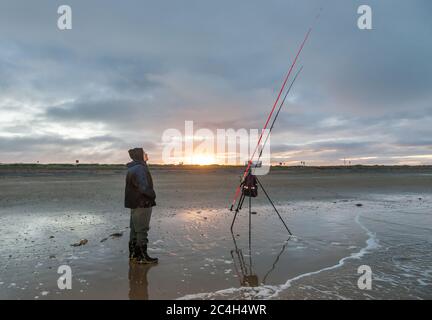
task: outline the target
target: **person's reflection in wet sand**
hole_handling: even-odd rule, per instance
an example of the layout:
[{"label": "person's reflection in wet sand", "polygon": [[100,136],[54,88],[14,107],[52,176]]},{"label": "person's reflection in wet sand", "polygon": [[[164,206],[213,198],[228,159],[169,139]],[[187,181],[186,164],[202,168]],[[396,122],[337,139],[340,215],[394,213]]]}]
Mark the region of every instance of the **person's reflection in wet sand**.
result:
[{"label": "person's reflection in wet sand", "polygon": [[152,264],[138,264],[130,261],[129,266],[129,300],[149,300],[148,285],[148,281],[147,276],[149,269],[158,265]]}]

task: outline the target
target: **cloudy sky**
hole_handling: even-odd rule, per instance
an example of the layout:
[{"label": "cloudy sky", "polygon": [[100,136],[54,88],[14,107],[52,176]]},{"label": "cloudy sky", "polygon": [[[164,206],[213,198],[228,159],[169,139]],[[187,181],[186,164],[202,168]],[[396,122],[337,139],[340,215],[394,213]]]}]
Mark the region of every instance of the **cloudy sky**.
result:
[{"label": "cloudy sky", "polygon": [[[82,162],[121,163],[128,161],[127,148],[143,145],[154,162],[161,162],[161,136],[164,130],[174,127],[184,132],[184,120],[193,120],[196,129],[238,128],[261,128],[276,96],[282,80],[306,31],[322,6],[323,12],[298,62],[304,68],[292,91],[276,125],[271,139],[273,161],[297,164],[302,160],[309,164],[341,164],[344,157],[356,164],[432,164],[432,1],[368,0],[360,1],[338,0],[317,1],[283,0],[205,1],[201,0],[163,1],[43,1],[1,0],[0,8],[0,162],[72,162],[78,159]],[[371,5],[373,12],[373,30],[367,31],[357,29],[357,7],[362,4]],[[62,3],[72,6],[73,30],[59,31],[57,27],[57,9]]]}]

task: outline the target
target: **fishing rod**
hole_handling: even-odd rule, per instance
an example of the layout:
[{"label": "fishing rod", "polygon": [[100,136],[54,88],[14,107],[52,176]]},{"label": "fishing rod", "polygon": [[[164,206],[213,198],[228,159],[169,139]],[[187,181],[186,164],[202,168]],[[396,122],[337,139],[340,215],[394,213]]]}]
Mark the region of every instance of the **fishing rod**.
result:
[{"label": "fishing rod", "polygon": [[271,126],[264,142],[257,160],[255,164],[255,169],[258,165],[258,163],[262,155],[263,150],[273,129],[275,123],[284,104],[287,97],[297,78],[301,72],[303,68],[303,66],[301,66],[301,67],[297,72],[294,77],[288,89],[285,94],[283,99],[273,120]]},{"label": "fishing rod", "polygon": [[270,113],[265,123],[263,130],[262,130],[256,146],[252,155],[249,160],[246,168],[244,171],[243,176],[239,185],[236,190],[234,198],[231,205],[230,210],[232,211],[235,204],[239,196],[241,190],[242,182],[247,176],[252,163],[252,161],[258,148],[259,147],[264,133],[272,116],[274,111],[283,91],[284,91],[287,81],[293,69],[296,64],[298,58],[302,51],[304,46],[308,39],[310,34],[312,31],[316,23],[319,19],[322,11],[321,7],[319,11],[315,18],[313,24],[309,28],[298,50],[294,60],[290,67],[288,72],[284,80],[281,88],[274,103]]},{"label": "fishing rod", "polygon": [[[277,96],[270,113],[267,119],[259,137],[257,144],[245,170],[243,174],[242,181],[244,180],[248,173],[252,163],[252,161],[259,146],[263,137],[263,134],[267,128],[269,122],[273,114],[287,83],[288,79],[291,75],[292,71],[295,66],[299,56],[303,49],[305,44],[306,43],[313,28],[314,27],[310,27],[307,32],[298,50],[294,60],[290,67]],[[239,196],[241,189],[241,183],[237,188],[235,194],[230,210],[232,210]],[[317,19],[319,18],[319,14],[316,18]]]},{"label": "fishing rod", "polygon": [[[278,110],[272,122],[271,126],[264,142],[255,165],[256,169],[259,163],[259,159],[261,158],[263,149],[266,144],[277,119],[289,93],[291,90],[297,78],[303,69],[303,65],[297,72],[292,81],[288,89],[285,94],[283,99],[279,106]],[[275,211],[279,217],[287,231],[291,236],[292,234],[285,222],[278,211],[270,197],[265,189],[257,177],[253,175],[253,179],[256,183],[255,186],[249,185],[245,182],[246,184],[246,188],[248,191],[250,187],[255,190],[257,186],[256,184],[257,182],[267,198]],[[245,198],[245,194],[243,192],[239,200],[231,226],[231,231],[233,230],[233,226],[238,213],[241,209]],[[249,240],[250,242],[251,236],[251,215],[250,217],[251,211],[251,197],[256,197],[257,194],[253,195],[254,194],[249,194]],[[242,180],[240,187],[242,186],[243,182]]]}]

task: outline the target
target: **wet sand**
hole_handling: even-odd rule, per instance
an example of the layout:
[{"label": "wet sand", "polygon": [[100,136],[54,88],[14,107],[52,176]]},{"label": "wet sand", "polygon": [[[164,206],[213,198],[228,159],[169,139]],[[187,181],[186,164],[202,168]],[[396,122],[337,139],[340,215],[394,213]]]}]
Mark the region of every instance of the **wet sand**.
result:
[{"label": "wet sand", "polygon": [[[114,170],[39,170],[0,170],[0,299],[214,299],[218,298],[239,299],[428,299],[432,298],[432,168],[309,168],[273,169],[262,181],[294,235],[290,239],[278,218],[261,194],[253,203],[251,249],[249,253],[247,205],[241,212],[232,238],[229,228],[233,214],[227,208],[241,172],[240,168],[183,168],[157,167],[152,170],[159,204],[154,208],[150,233],[151,254],[160,258],[160,264],[155,266],[128,264],[127,253],[129,211],[123,208],[124,172],[120,167]],[[373,273],[373,290],[360,290],[357,286],[357,267],[369,264]],[[72,290],[60,290],[57,286],[59,265],[69,265],[72,269]],[[70,245],[86,238],[89,243],[76,247]],[[123,235],[110,237],[115,232]]]}]

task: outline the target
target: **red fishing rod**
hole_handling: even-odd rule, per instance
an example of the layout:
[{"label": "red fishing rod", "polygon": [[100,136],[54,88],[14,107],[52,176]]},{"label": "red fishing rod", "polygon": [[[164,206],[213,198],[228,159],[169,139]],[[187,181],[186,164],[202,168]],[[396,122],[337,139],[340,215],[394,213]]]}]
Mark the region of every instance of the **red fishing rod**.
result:
[{"label": "red fishing rod", "polygon": [[[252,161],[261,142],[264,133],[273,114],[281,96],[285,88],[287,82],[291,74],[293,69],[295,66],[299,56],[302,51],[304,46],[308,39],[313,27],[310,27],[307,32],[298,50],[294,60],[290,67],[277,96],[270,113],[267,119],[259,137],[257,144],[245,170],[243,174],[242,181],[244,180],[247,175],[252,164]],[[233,201],[231,205],[230,210],[232,210],[240,194],[241,188],[241,184],[237,187]],[[319,18],[320,14],[316,16],[315,22]]]},{"label": "red fishing rod", "polygon": [[[260,159],[262,155],[263,150],[267,142],[274,127],[275,123],[282,108],[290,91],[303,68],[303,65],[297,72],[294,77],[280,104],[277,112],[273,120],[268,133],[258,156],[257,163],[256,161],[255,168],[256,168]],[[233,207],[234,203],[233,202],[231,209],[232,211]],[[240,187],[241,189],[241,185],[240,183]],[[241,206],[240,203],[239,206]]]}]

